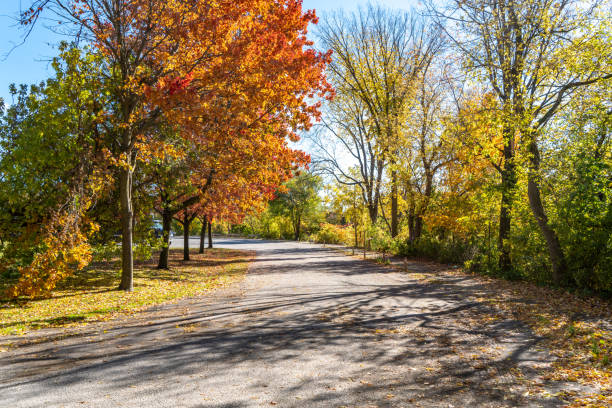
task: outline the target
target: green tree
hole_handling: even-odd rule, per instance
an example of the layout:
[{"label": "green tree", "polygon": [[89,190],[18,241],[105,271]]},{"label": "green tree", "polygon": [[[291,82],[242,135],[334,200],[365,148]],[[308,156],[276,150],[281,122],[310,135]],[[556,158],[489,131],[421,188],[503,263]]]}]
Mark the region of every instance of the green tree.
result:
[{"label": "green tree", "polygon": [[551,208],[551,222],[559,233],[560,240],[565,250],[573,284],[602,291],[612,291],[612,109],[609,103],[612,98],[612,85],[609,81],[600,83],[592,89],[585,90],[574,97],[544,135],[548,142],[542,154],[549,159],[543,161],[542,171],[549,176],[543,187],[544,197],[555,197],[548,200],[548,208]]},{"label": "green tree", "polygon": [[[86,215],[111,179],[110,171],[102,164],[107,153],[102,147],[106,138],[104,112],[109,103],[104,82],[100,81],[100,59],[98,55],[62,44],[60,57],[53,59],[54,77],[30,89],[10,87],[14,103],[2,112],[0,118],[0,147],[2,154],[0,161],[0,217],[2,240],[8,245],[3,261],[4,267],[16,267],[24,272],[31,263],[39,263],[39,271],[30,271],[30,277],[22,276],[21,288],[13,294],[40,294],[52,288],[58,277],[70,272],[56,267],[73,250],[80,247],[82,261],[89,256],[88,246],[82,232],[90,223]],[[64,255],[52,255],[59,248]],[[41,261],[46,256],[47,262]]]},{"label": "green tree", "polygon": [[194,159],[193,149],[190,150],[186,143],[181,143],[180,138],[174,138],[175,145],[182,153],[178,156],[158,157],[145,166],[144,172],[148,174],[152,193],[156,196],[154,209],[162,218],[162,249],[159,256],[158,269],[168,269],[168,261],[171,229],[173,218],[182,223],[184,233],[184,260],[189,260],[189,225],[192,219],[187,210],[199,202],[200,196],[198,189],[190,180],[190,170],[189,161]]},{"label": "green tree", "polygon": [[524,1],[470,0],[454,0],[439,12],[433,5],[429,8],[439,19],[439,26],[444,28],[462,56],[466,70],[478,80],[486,84],[498,98],[503,116],[503,149],[502,188],[499,229],[500,267],[505,270],[511,268],[509,236],[511,227],[512,197],[518,181],[517,166],[521,166],[519,152],[524,156],[527,169],[527,194],[532,213],[546,242],[552,266],[553,279],[557,284],[566,283],[568,275],[566,259],[556,231],[550,223],[541,193],[542,178],[541,157],[542,132],[558,111],[578,89],[612,77],[610,59],[612,44],[609,39],[610,15],[604,3],[596,0],[587,3],[576,0],[528,0]]},{"label": "green tree", "polygon": [[289,217],[292,226],[294,239],[299,240],[301,233],[301,227],[304,221],[309,220],[321,213],[319,192],[321,188],[321,180],[318,176],[308,173],[301,173],[284,184],[283,188],[277,194],[276,198],[270,202],[270,206],[272,214],[283,215]]}]

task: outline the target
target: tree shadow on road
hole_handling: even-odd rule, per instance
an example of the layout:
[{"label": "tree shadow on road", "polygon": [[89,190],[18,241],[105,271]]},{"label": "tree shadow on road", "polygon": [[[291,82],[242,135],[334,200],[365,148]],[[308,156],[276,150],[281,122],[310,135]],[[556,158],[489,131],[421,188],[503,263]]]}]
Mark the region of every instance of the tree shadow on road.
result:
[{"label": "tree shadow on road", "polygon": [[[226,403],[204,402],[192,406],[209,407],[243,407],[259,404],[287,407],[320,406],[432,406],[560,406],[560,400],[538,398],[528,380],[551,361],[547,354],[534,351],[538,340],[520,323],[496,317],[489,307],[475,300],[483,290],[474,280],[456,277],[437,284],[425,283],[353,258],[333,256],[319,249],[312,250],[313,257],[304,257],[304,251],[267,251],[260,259],[261,264],[279,258],[301,264],[307,261],[307,269],[317,274],[333,274],[337,279],[330,284],[320,280],[306,290],[280,294],[274,287],[262,289],[245,297],[222,298],[209,304],[193,301],[162,309],[131,322],[105,325],[59,343],[40,344],[18,350],[3,361],[5,369],[0,392],[8,396],[15,385],[38,387],[42,380],[47,388],[76,387],[88,378],[104,378],[104,390],[110,394],[134,385],[154,387],[161,379],[194,378],[208,387],[204,394],[228,387],[228,380],[245,385],[248,395],[231,395],[234,400]],[[276,268],[254,267],[250,273],[261,276],[291,273],[297,266],[290,264]],[[360,283],[352,278],[371,274],[386,274],[385,284]],[[169,386],[157,392],[159,398],[181,400],[180,392]],[[268,396],[267,391],[276,387],[272,382],[282,380],[285,385],[281,392]],[[225,377],[229,370],[234,377]],[[291,369],[296,363],[303,366]]]}]

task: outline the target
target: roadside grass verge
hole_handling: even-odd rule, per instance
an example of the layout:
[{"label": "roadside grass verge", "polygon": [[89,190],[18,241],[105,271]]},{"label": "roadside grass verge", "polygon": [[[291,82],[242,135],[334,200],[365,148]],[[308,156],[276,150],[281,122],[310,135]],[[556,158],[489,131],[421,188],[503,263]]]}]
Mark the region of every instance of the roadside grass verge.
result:
[{"label": "roadside grass verge", "polygon": [[[190,253],[191,261],[182,262],[182,250],[171,250],[169,260],[170,270],[156,270],[156,257],[149,261],[134,264],[134,291],[130,293],[116,290],[120,281],[118,262],[96,263],[61,282],[49,298],[30,300],[26,299],[8,300],[0,300],[0,336],[24,334],[33,330],[49,327],[63,327],[77,325],[95,321],[107,320],[117,315],[134,313],[155,305],[182,298],[196,296],[241,280],[245,276],[249,263],[254,255],[250,252],[225,249],[207,249],[204,254]],[[4,292],[9,283],[0,281],[0,294]]]}]

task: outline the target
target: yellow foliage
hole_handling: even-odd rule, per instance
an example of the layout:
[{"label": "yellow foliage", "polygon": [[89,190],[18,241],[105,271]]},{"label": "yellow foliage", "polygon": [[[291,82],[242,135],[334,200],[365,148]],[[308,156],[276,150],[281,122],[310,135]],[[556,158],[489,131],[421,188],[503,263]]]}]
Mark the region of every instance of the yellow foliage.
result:
[{"label": "yellow foliage", "polygon": [[[92,261],[92,250],[87,239],[87,234],[80,230],[77,220],[69,219],[75,215],[65,215],[60,217],[48,227],[41,243],[45,249],[36,255],[29,265],[19,268],[20,278],[18,282],[7,291],[8,296],[13,298],[21,296],[36,297],[48,296],[50,291],[56,286],[59,281],[70,275],[76,270],[81,270]],[[98,226],[90,225],[88,233],[94,232]],[[58,225],[65,225],[60,231],[53,227]]]},{"label": "yellow foliage", "polygon": [[41,231],[37,232],[39,236],[36,244],[43,249],[34,255],[33,259],[28,265],[18,268],[20,275],[18,282],[7,290],[7,296],[11,298],[22,296],[33,298],[49,296],[51,291],[61,280],[86,267],[92,261],[92,249],[88,241],[89,237],[99,230],[99,225],[87,219],[84,215],[87,210],[93,203],[97,194],[102,190],[106,182],[104,172],[96,171],[84,186],[71,193],[68,205],[63,205],[50,216]]}]

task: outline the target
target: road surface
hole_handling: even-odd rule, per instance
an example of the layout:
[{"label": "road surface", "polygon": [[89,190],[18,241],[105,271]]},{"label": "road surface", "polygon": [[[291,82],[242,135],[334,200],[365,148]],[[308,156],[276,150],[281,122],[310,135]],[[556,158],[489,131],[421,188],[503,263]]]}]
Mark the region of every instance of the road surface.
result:
[{"label": "road surface", "polygon": [[33,342],[0,355],[0,407],[232,407],[436,407],[561,406],[557,399],[539,400],[526,391],[525,384],[514,375],[519,368],[527,378],[549,363],[547,354],[536,350],[538,340],[517,321],[490,319],[491,311],[477,300],[482,294],[477,282],[465,276],[446,274],[428,264],[411,263],[412,270],[400,272],[311,244],[237,239],[219,239],[215,244],[219,247],[256,250],[257,255],[244,282],[202,298],[189,299],[159,307],[129,318],[89,325],[72,331],[46,330],[28,337]]}]

